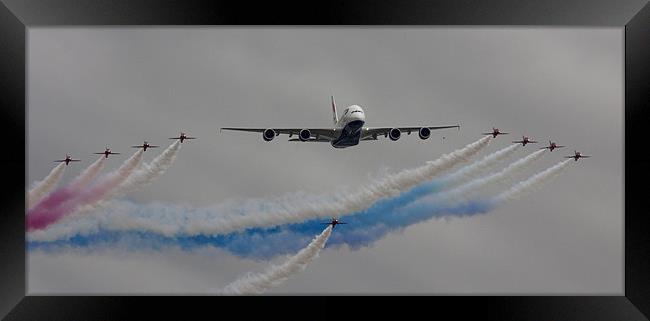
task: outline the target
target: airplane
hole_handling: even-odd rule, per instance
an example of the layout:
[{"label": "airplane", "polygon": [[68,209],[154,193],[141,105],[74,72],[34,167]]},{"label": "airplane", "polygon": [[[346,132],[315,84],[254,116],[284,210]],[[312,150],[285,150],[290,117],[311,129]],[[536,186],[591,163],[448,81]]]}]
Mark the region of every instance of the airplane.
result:
[{"label": "airplane", "polygon": [[549,146],[540,148],[541,149],[548,149],[552,152],[555,148],[560,148],[565,147],[567,146],[557,145],[556,143],[552,142],[549,139]]},{"label": "airplane", "polygon": [[[393,141],[397,141],[401,136],[402,132],[406,132],[409,136],[412,132],[417,131],[421,139],[428,139],[431,134],[431,130],[451,128],[456,128],[460,129],[460,125],[446,126],[393,127],[362,127],[365,123],[365,114],[362,108],[357,105],[352,105],[345,108],[341,116],[338,116],[334,98],[332,95],[331,100],[331,104],[333,116],[333,127],[325,128],[232,128],[222,128],[219,130],[229,130],[262,133],[263,140],[268,142],[272,140],[277,136],[281,134],[289,134],[289,141],[312,142],[328,142],[335,148],[344,148],[358,145],[360,141],[367,141],[378,140],[378,136],[388,137]],[[292,135],[296,135],[299,137],[291,139]]]},{"label": "airplane", "polygon": [[522,143],[523,147],[524,146],[528,143],[539,143],[536,141],[531,140],[526,136],[522,136],[522,140],[520,141],[513,141],[513,143]]},{"label": "airplane", "polygon": [[145,152],[147,149],[148,148],[156,148],[160,146],[152,145],[148,145],[150,144],[146,141],[144,141],[143,145],[136,146],[132,146],[132,148],[143,148]]},{"label": "airplane", "polygon": [[67,153],[65,159],[61,160],[56,160],[53,162],[65,162],[66,166],[71,162],[77,162],[81,160],[76,159],[72,159],[70,155],[68,154]]},{"label": "airplane", "polygon": [[348,224],[345,222],[339,222],[338,219],[332,218],[332,221],[328,223],[320,223],[323,224],[328,225],[332,225],[332,229],[334,229],[336,225],[341,224]]},{"label": "airplane", "polygon": [[574,156],[565,156],[565,158],[574,158],[575,161],[578,161],[579,158],[587,158],[592,156],[587,156],[583,155],[579,152],[578,151],[574,151]]},{"label": "airplane", "polygon": [[109,155],[114,155],[119,154],[121,153],[112,152],[110,148],[106,147],[104,152],[93,153],[102,155],[101,154],[105,155],[105,158],[108,158]]},{"label": "airplane", "polygon": [[483,135],[492,135],[494,139],[495,138],[499,135],[503,135],[508,134],[510,133],[500,132],[501,131],[497,128],[492,127],[493,131],[490,133],[483,133]]},{"label": "airplane", "polygon": [[180,139],[181,144],[186,139],[196,139],[196,137],[191,137],[185,136],[187,135],[183,132],[181,132],[179,137],[169,138],[170,139]]}]

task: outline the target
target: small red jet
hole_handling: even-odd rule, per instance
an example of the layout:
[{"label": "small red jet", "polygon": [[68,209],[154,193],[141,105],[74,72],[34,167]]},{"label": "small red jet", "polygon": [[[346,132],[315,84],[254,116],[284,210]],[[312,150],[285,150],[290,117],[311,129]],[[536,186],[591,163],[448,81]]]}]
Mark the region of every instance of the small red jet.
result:
[{"label": "small red jet", "polygon": [[565,156],[565,158],[574,158],[575,161],[578,161],[579,158],[587,158],[592,156],[587,156],[583,155],[579,152],[578,151],[574,151],[574,156]]},{"label": "small red jet", "polygon": [[105,155],[105,158],[108,158],[109,155],[118,155],[121,153],[112,152],[110,148],[106,147],[104,152],[93,153],[102,155],[101,154]]},{"label": "small red jet", "polygon": [[179,137],[168,138],[171,139],[180,139],[181,144],[186,139],[190,140],[188,139],[196,139],[196,137],[191,137],[185,136],[187,135],[183,132],[181,132]]},{"label": "small red jet", "polygon": [[549,146],[540,148],[541,149],[548,149],[552,152],[555,148],[560,148],[565,147],[567,146],[557,145],[556,143],[549,140]]},{"label": "small red jet", "polygon": [[328,223],[320,223],[323,224],[328,225],[332,225],[333,230],[335,226],[339,224],[348,224],[345,222],[339,222],[338,219],[332,218],[332,221]]},{"label": "small red jet", "polygon": [[495,138],[499,135],[502,135],[507,134],[509,133],[502,132],[497,128],[492,127],[493,131],[490,133],[483,133],[483,135],[492,135],[494,139]]},{"label": "small red jet", "polygon": [[524,146],[528,143],[539,143],[536,141],[531,140],[526,136],[522,136],[522,140],[520,141],[513,141],[513,143],[522,143],[523,147]]},{"label": "small red jet", "polygon": [[160,147],[155,145],[151,145],[146,141],[144,141],[143,145],[136,146],[132,146],[132,148],[143,148],[145,152],[147,149],[148,148],[155,148]]},{"label": "small red jet", "polygon": [[76,159],[72,159],[70,155],[68,154],[67,153],[65,159],[61,160],[56,160],[53,162],[65,162],[66,166],[71,162],[77,162],[81,160]]}]

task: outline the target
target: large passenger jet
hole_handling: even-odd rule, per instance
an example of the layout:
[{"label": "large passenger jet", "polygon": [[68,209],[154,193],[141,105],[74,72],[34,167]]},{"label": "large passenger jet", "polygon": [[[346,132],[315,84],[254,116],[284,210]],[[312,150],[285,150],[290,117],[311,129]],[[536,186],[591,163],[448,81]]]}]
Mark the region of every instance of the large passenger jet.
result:
[{"label": "large passenger jet", "polygon": [[262,133],[262,138],[267,142],[272,140],[277,136],[281,134],[288,134],[290,139],[293,135],[299,136],[288,141],[311,142],[329,142],[334,148],[344,148],[357,145],[359,141],[378,140],[379,136],[389,137],[392,141],[396,141],[401,137],[401,133],[406,132],[409,136],[413,131],[417,131],[421,139],[425,139],[429,138],[431,134],[431,130],[451,128],[460,128],[460,125],[446,126],[428,126],[406,127],[362,127],[365,123],[365,114],[362,108],[357,105],[352,105],[344,109],[343,113],[339,119],[337,112],[336,105],[333,96],[331,97],[334,127],[328,128],[221,128],[221,130],[230,130]]}]

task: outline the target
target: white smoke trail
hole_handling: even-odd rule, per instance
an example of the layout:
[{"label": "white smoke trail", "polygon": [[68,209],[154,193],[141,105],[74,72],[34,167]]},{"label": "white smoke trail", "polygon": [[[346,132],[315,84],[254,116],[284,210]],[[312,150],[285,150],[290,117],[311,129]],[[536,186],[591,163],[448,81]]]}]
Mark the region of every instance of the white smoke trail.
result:
[{"label": "white smoke trail", "polygon": [[560,162],[553,166],[543,171],[538,173],[527,179],[518,183],[506,191],[494,197],[494,202],[502,202],[516,199],[522,196],[526,193],[533,191],[542,186],[546,182],[553,178],[557,177],[563,169],[565,169],[571,160],[569,159]]},{"label": "white smoke trail", "polygon": [[108,193],[124,181],[135,169],[142,159],[142,151],[139,150],[115,171],[109,173],[101,177],[91,186],[77,191],[69,189],[68,187],[53,192],[46,202],[41,202],[32,209],[28,210],[27,221],[27,231],[31,232],[35,230],[44,229],[71,214],[79,207],[91,205],[105,198]]},{"label": "white smoke trail", "polygon": [[436,175],[451,168],[460,163],[468,161],[470,157],[474,156],[482,149],[487,146],[491,139],[491,136],[486,136],[473,143],[467,145],[463,148],[442,156],[434,161],[430,161],[425,165],[415,169],[403,171],[387,178],[380,184],[375,185],[378,190],[386,191],[389,195],[395,195],[402,191],[410,188],[432,178]]},{"label": "white smoke trail", "polygon": [[[468,161],[470,157],[476,154],[490,142],[491,136],[486,136],[451,153],[447,154],[418,168],[405,170],[361,187],[352,193],[324,196],[296,193],[274,199],[250,200],[245,203],[230,207],[226,205],[205,209],[198,209],[164,206],[156,206],[157,210],[149,211],[135,204],[123,202],[113,204],[102,213],[95,211],[83,217],[76,215],[74,221],[71,216],[51,226],[45,231],[34,231],[29,237],[33,240],[50,240],[69,237],[76,234],[92,233],[100,228],[121,231],[138,230],[155,232],[168,236],[180,234],[192,236],[199,235],[216,235],[239,231],[253,227],[269,227],[292,223],[298,223],[317,218],[329,218],[359,211],[366,209],[379,199],[394,196],[447,170],[462,162]],[[98,208],[95,206],[82,209],[84,213]]]},{"label": "white smoke trail", "polygon": [[63,175],[66,167],[65,163],[60,163],[41,181],[35,184],[33,188],[29,190],[28,195],[28,200],[27,209],[32,208],[36,204],[54,189],[57,185]]},{"label": "white smoke trail", "polygon": [[140,169],[134,171],[127,176],[120,185],[113,189],[104,197],[96,202],[82,206],[75,210],[68,218],[71,219],[77,219],[79,216],[98,209],[107,205],[110,199],[123,195],[133,190],[151,183],[169,169],[174,161],[181,145],[178,139],[148,164],[142,164]]},{"label": "white smoke trail", "polygon": [[113,195],[122,194],[126,193],[134,189],[151,183],[169,169],[173,163],[181,146],[180,140],[176,140],[158,156],[149,163],[147,164],[143,164],[141,168],[136,171],[114,191]]},{"label": "white smoke trail", "polygon": [[512,177],[519,173],[529,165],[540,158],[544,154],[545,150],[538,150],[510,164],[500,171],[471,181],[449,191],[423,198],[418,202],[428,202],[441,201],[450,202],[459,201],[462,197],[463,201],[470,197],[473,193],[486,186],[503,181],[510,177]]},{"label": "white smoke trail", "polygon": [[135,171],[138,165],[141,163],[143,155],[143,150],[139,150],[135,153],[120,166],[117,170],[106,175],[96,184],[92,187],[99,190],[104,190],[109,191],[112,189],[116,188],[125,182]]},{"label": "white smoke trail", "polygon": [[513,144],[486,156],[479,161],[475,162],[441,178],[440,181],[447,186],[454,184],[460,184],[470,179],[475,175],[491,169],[505,159],[514,153],[521,145],[517,144]]},{"label": "white smoke trail", "polygon": [[68,185],[68,188],[73,191],[77,191],[89,184],[93,179],[95,179],[104,167],[105,163],[105,158],[106,157],[102,156],[87,168],[76,178]]},{"label": "white smoke trail", "polygon": [[325,245],[331,234],[332,230],[332,226],[328,226],[321,234],[314,238],[308,246],[300,251],[281,265],[268,267],[264,272],[256,274],[249,274],[227,285],[219,294],[261,294],[272,287],[277,286],[285,281],[292,275],[300,272],[304,270],[308,264],[314,260]]},{"label": "white smoke trail", "polygon": [[134,172],[139,164],[141,163],[143,156],[143,150],[138,150],[116,170],[103,176],[97,183],[81,194],[80,200],[78,206],[67,216],[75,218],[74,217],[100,207],[105,203],[106,199],[110,198],[114,190],[118,189]]}]

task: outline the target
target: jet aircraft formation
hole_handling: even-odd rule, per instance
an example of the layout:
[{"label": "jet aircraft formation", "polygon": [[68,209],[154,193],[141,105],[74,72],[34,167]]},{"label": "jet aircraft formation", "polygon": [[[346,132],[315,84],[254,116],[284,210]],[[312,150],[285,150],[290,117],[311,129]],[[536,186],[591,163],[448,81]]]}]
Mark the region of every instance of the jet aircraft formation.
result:
[{"label": "jet aircraft formation", "polygon": [[[277,136],[284,134],[289,135],[289,142],[327,142],[337,149],[350,147],[358,145],[360,141],[376,141],[381,136],[396,142],[401,136],[402,132],[406,132],[408,136],[413,132],[418,132],[418,137],[424,140],[429,138],[432,130],[455,128],[460,129],[460,125],[389,127],[364,127],[366,117],[363,109],[358,105],[351,105],[344,109],[342,115],[339,117],[333,95],[331,101],[333,126],[329,127],[315,128],[280,128],[276,127],[258,128],[247,128],[225,127],[220,130],[226,130],[262,133],[263,141],[270,142]],[[523,135],[521,140],[512,142],[525,146],[539,142]],[[507,135],[509,132],[503,132],[498,128],[493,127],[491,132],[481,133],[485,135],[489,135],[495,138],[500,135]],[[150,148],[157,148],[161,146],[151,144],[145,140],[142,145],[133,145],[132,148],[141,148],[145,151]],[[179,136],[168,138],[179,140],[181,144],[186,140],[196,139],[196,137],[191,137],[182,131]],[[548,149],[551,153],[554,149],[565,147],[549,140],[549,145],[540,149]],[[121,153],[113,152],[107,145],[104,152],[93,153],[103,155],[106,159],[110,155],[117,155]],[[71,162],[78,162],[80,159],[74,159],[67,153],[65,158],[54,162],[63,162],[67,165]],[[581,158],[590,158],[575,150],[573,155],[564,158],[572,158],[576,161]],[[339,224],[348,224],[340,221],[335,217],[330,222],[322,223],[334,227]],[[298,138],[290,138],[296,134]]]},{"label": "jet aircraft formation", "polygon": [[[284,134],[289,135],[289,142],[328,142],[335,148],[345,148],[358,145],[360,141],[376,141],[381,135],[394,141],[400,140],[402,132],[409,134],[417,131],[420,138],[424,140],[429,138],[432,130],[455,128],[460,129],[460,125],[396,127],[364,127],[366,117],[361,105],[351,105],[344,109],[343,114],[339,117],[334,97],[331,97],[332,119],[333,123],[332,127],[312,128],[290,128],[278,127],[256,128],[224,127],[219,130],[251,132],[261,133],[264,141],[269,142],[279,135]],[[491,135],[494,139],[499,135],[510,134],[493,127],[491,132],[481,133],[485,135]],[[519,143],[523,146],[538,142],[526,136],[522,136],[522,140],[512,142]],[[549,146],[541,148],[552,150],[564,147],[549,140]],[[569,157],[574,158],[587,157],[577,154]],[[296,134],[299,138],[290,138]]]},{"label": "jet aircraft formation", "polygon": [[[110,155],[117,155],[122,154],[118,152],[114,152],[106,145],[104,152],[96,152],[92,154],[103,155],[106,159]],[[156,148],[161,146],[155,145],[151,145],[145,140],[142,145],[135,145],[130,147],[135,148],[142,148],[145,152],[149,148]],[[78,162],[82,160],[78,159],[74,159],[67,153],[65,158],[60,160],[56,160],[53,162],[64,162],[67,166],[71,162]],[[185,139],[196,139],[196,137],[191,137],[187,136],[184,132],[181,132],[179,137],[169,138],[170,139],[178,139],[182,144]]]},{"label": "jet aircraft formation", "polygon": [[[366,120],[366,116],[362,107],[358,105],[351,105],[344,109],[342,115],[339,117],[333,95],[331,99],[332,117],[333,125],[329,127],[315,128],[291,128],[277,127],[255,128],[224,127],[219,130],[251,132],[261,133],[264,141],[269,142],[279,135],[284,134],[289,135],[289,142],[328,142],[335,148],[345,148],[358,145],[360,141],[376,141],[381,136],[396,142],[404,131],[409,135],[417,130],[419,138],[424,140],[429,138],[432,130],[455,128],[460,129],[460,125],[393,127],[364,127]],[[512,142],[525,146],[539,142],[523,135],[521,140]],[[490,135],[494,138],[500,135],[510,134],[506,132],[501,132],[499,128],[493,127],[491,132],[481,133],[485,135]],[[549,140],[549,145],[540,149],[548,149],[551,153],[554,149],[565,147]],[[334,227],[339,224],[346,224],[333,217],[331,222],[321,223]],[[575,150],[575,155],[565,157],[576,159],[590,157],[582,155]],[[295,135],[299,136],[296,138],[290,138]]]}]

